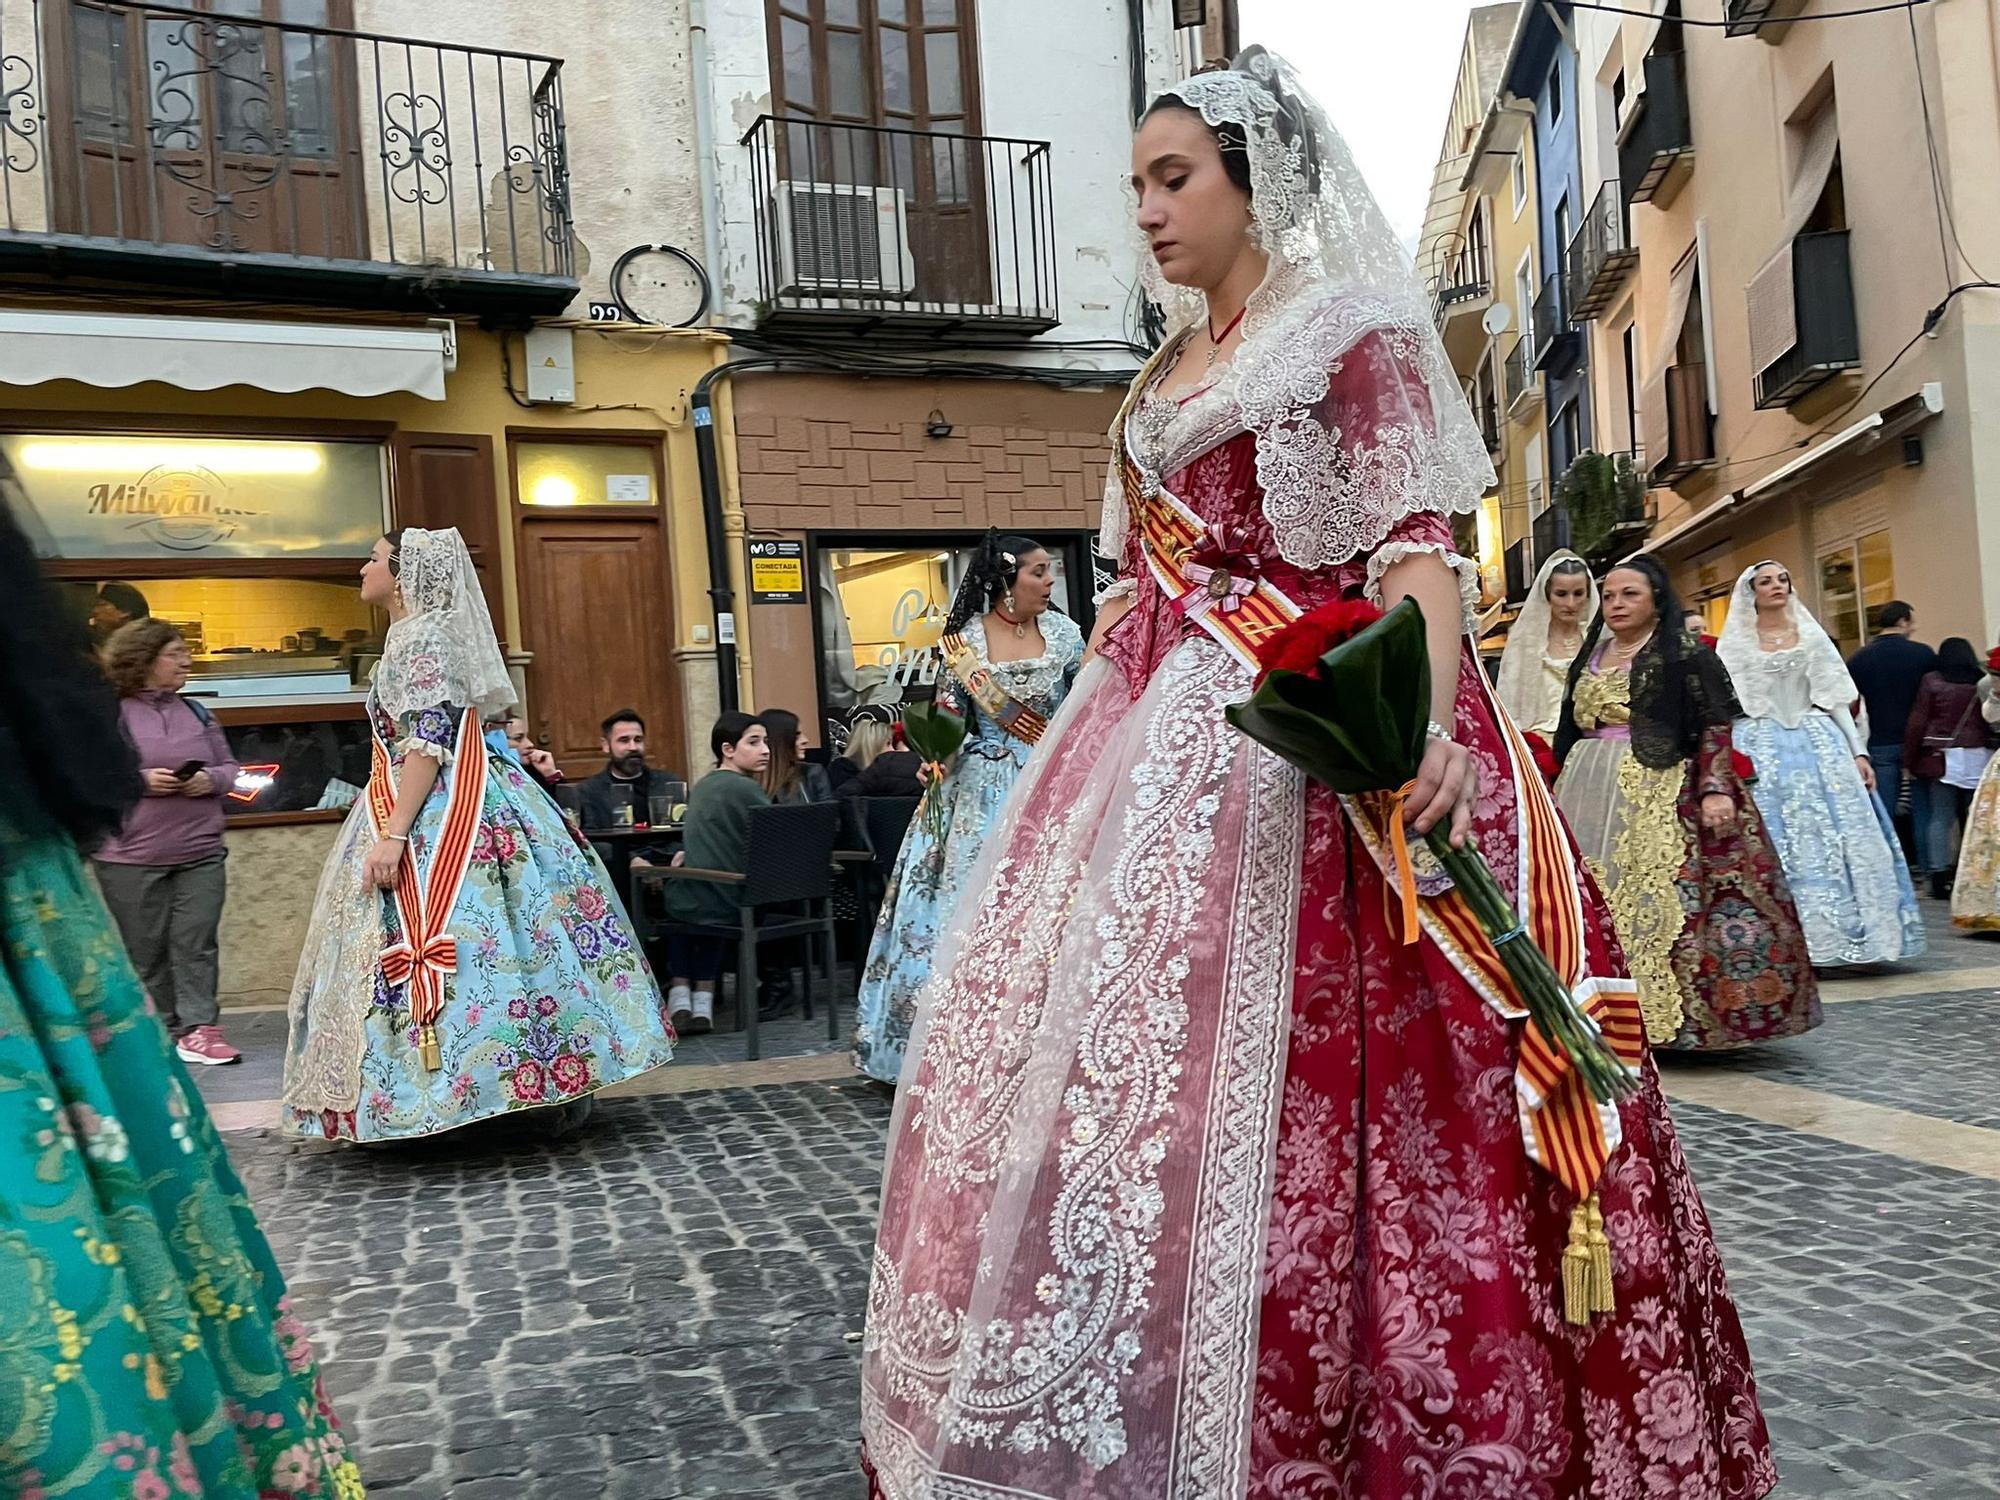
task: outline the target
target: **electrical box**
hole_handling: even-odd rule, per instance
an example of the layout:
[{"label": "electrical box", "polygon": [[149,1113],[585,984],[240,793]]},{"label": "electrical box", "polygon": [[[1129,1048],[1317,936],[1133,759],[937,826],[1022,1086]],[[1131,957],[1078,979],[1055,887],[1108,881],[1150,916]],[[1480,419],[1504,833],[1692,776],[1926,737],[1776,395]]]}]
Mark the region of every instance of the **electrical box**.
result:
[{"label": "electrical box", "polygon": [[575,402],[574,347],[573,330],[565,327],[537,326],[525,335],[526,363],[526,395],[530,402],[544,404],[571,404]]}]

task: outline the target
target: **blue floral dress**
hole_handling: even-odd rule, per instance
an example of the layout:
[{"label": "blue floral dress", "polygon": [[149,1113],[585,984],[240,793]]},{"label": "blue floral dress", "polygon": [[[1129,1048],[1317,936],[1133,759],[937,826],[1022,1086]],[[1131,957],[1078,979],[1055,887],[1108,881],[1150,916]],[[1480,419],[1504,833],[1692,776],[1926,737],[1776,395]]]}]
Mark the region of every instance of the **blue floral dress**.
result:
[{"label": "blue floral dress", "polygon": [[[654,977],[599,859],[515,760],[475,734],[471,740],[488,765],[470,861],[448,920],[457,955],[436,1029],[442,1068],[425,1067],[410,1019],[408,984],[391,981],[381,955],[403,937],[397,902],[364,882],[361,868],[375,834],[367,796],[358,801],[329,860],[292,1000],[283,1122],[295,1134],[366,1142],[428,1136],[491,1117],[566,1103],[666,1064],[675,1039]],[[464,714],[448,704],[391,719],[370,696],[370,719],[397,775],[412,754],[432,755],[446,767],[411,830],[410,855],[422,868],[444,825],[451,765]]]},{"label": "blue floral dress", "polygon": [[[939,696],[967,716],[967,739],[940,790],[945,806],[945,838],[932,840],[920,820],[913,822],[892,873],[859,987],[859,1020],[854,1055],[857,1067],[870,1077],[893,1085],[900,1074],[920,991],[928,977],[945,918],[959,900],[961,886],[1033,747],[1007,733],[976,707],[969,695],[947,674],[939,677]],[[1001,664],[990,661],[983,618],[970,621],[961,634],[1007,696],[1050,719],[1066,697],[1081,662],[1084,644],[1079,628],[1068,616],[1049,611],[1039,621],[1047,650],[1039,657]]]}]

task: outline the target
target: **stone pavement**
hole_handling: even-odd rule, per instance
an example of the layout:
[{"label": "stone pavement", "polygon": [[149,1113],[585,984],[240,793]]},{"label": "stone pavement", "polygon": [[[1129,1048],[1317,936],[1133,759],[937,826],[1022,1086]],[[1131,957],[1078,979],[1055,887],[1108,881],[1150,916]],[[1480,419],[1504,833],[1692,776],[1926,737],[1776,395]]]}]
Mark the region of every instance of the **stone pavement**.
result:
[{"label": "stone pavement", "polygon": [[[518,1130],[393,1152],[293,1146],[255,1129],[227,1137],[322,1351],[372,1495],[381,1500],[638,1500],[684,1496],[843,1500],[863,1494],[855,1473],[858,1343],[888,1094],[840,1075],[821,1025],[791,1059],[753,1065],[685,1059],[666,1070],[737,1085],[607,1101],[590,1127],[555,1144]],[[1827,982],[1828,1024],[1811,1036],[1727,1059],[1667,1059],[1664,1076],[1746,1320],[1788,1499],[2000,1500],[2000,1122],[1991,1081],[2000,1062],[2000,948],[1934,924],[1932,955],[1918,965]],[[209,1069],[203,1092],[237,1092],[249,1079]]]}]

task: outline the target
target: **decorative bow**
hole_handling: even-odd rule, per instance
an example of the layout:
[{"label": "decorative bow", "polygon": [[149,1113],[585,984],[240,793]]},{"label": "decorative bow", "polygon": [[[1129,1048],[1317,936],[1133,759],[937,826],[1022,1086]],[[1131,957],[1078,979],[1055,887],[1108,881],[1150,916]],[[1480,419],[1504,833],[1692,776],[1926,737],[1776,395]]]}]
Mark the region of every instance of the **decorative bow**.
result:
[{"label": "decorative bow", "polygon": [[1189,549],[1182,562],[1182,572],[1192,586],[1175,601],[1175,608],[1187,619],[1198,619],[1211,610],[1219,609],[1224,615],[1235,614],[1255,590],[1263,574],[1263,560],[1250,546],[1247,532],[1239,528],[1225,529],[1211,524],[1197,544]]},{"label": "decorative bow", "polygon": [[420,1023],[434,1020],[438,1006],[431,1003],[433,995],[441,1002],[444,976],[457,971],[457,941],[446,932],[439,932],[414,945],[408,941],[398,942],[384,951],[381,960],[384,976],[392,984],[411,983],[413,1020]]}]

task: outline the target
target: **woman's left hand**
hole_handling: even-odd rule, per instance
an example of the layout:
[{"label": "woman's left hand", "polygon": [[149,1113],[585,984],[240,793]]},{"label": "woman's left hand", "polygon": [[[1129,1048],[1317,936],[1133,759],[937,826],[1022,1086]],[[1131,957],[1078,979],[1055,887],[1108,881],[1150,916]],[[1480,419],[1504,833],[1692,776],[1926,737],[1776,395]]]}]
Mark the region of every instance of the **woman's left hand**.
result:
[{"label": "woman's left hand", "polygon": [[1453,741],[1430,736],[1412,791],[1406,801],[1406,818],[1415,832],[1423,836],[1449,817],[1451,847],[1461,848],[1471,830],[1472,812],[1479,790],[1477,774],[1468,748]]},{"label": "woman's left hand", "polygon": [[1702,796],[1700,812],[1701,821],[1705,830],[1712,834],[1725,834],[1732,830],[1736,821],[1736,810],[1733,802],[1726,794],[1710,793]]},{"label": "woman's left hand", "polygon": [[1871,793],[1877,790],[1877,778],[1871,761],[1866,755],[1856,756],[1856,764],[1865,788]]},{"label": "woman's left hand", "polygon": [[389,891],[395,887],[407,846],[398,840],[383,838],[377,840],[370,850],[364,862],[364,878],[371,886]]}]

